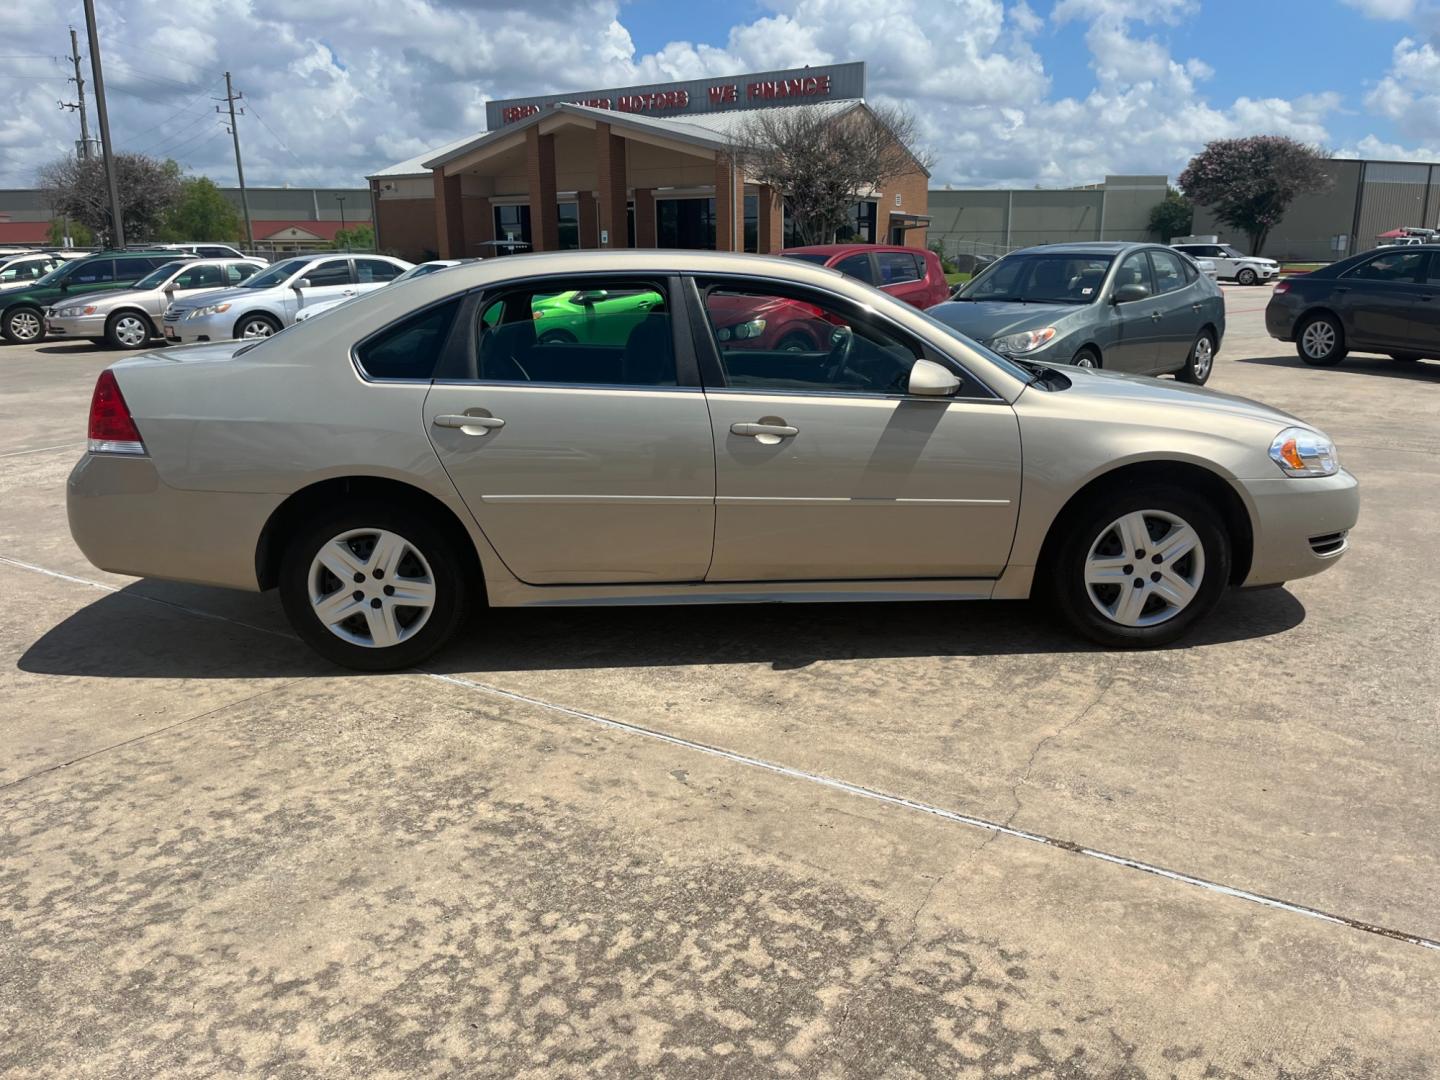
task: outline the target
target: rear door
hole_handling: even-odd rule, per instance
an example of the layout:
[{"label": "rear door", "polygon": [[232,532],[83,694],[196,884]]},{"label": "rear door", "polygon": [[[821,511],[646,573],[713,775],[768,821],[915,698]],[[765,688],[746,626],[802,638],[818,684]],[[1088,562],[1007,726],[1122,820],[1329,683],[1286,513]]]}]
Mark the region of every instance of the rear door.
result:
[{"label": "rear door", "polygon": [[1332,292],[1338,312],[1342,317],[1349,342],[1356,347],[1401,348],[1421,333],[1423,318],[1420,307],[1433,288],[1421,281],[1429,258],[1425,251],[1396,247],[1382,252],[1344,273],[1338,280]]},{"label": "rear door", "polygon": [[[425,401],[425,421],[432,444],[472,514],[508,569],[522,581],[534,584],[666,583],[702,581],[711,558],[714,528],[715,455],[705,397],[700,388],[685,314],[672,306],[676,280],[654,275],[571,276],[533,280],[484,295],[468,327],[462,370],[443,371]],[[560,293],[608,291],[633,297],[649,294],[645,317],[637,320],[633,307],[593,318],[624,320],[629,328],[619,345],[605,329],[596,327],[597,344],[554,337],[543,343],[536,338],[535,304]]]},{"label": "rear door", "polygon": [[1160,315],[1156,328],[1156,371],[1165,372],[1177,370],[1184,365],[1203,321],[1198,272],[1176,253],[1160,249],[1151,249],[1149,255],[1155,288],[1156,307]]},{"label": "rear door", "polygon": [[385,259],[357,257],[353,260],[355,269],[355,293],[366,293],[387,284],[404,272],[404,268]]}]

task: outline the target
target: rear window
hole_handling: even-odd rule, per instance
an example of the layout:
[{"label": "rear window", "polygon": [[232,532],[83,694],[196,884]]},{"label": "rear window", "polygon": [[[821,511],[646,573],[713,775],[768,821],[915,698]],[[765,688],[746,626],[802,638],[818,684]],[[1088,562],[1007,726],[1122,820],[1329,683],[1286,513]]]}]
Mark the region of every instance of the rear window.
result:
[{"label": "rear window", "polygon": [[828,256],[821,254],[793,252],[781,252],[784,257],[795,259],[819,265],[823,265],[826,261]]},{"label": "rear window", "polygon": [[432,377],[460,303],[457,297],[413,315],[381,331],[364,342],[357,348],[356,355],[362,371],[372,379],[428,380]]}]

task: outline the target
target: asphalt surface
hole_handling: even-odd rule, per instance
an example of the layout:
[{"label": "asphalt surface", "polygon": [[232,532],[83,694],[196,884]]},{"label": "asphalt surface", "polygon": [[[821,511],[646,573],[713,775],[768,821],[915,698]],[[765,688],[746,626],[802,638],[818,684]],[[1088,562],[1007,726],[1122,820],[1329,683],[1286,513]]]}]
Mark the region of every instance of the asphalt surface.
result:
[{"label": "asphalt surface", "polygon": [[66,342],[0,350],[0,1075],[10,1076],[613,1076],[1419,1078],[1440,1075],[1440,667],[1435,537],[1440,534],[1440,365],[1355,357],[1336,370],[1311,370],[1262,332],[1267,288],[1226,289],[1231,323],[1210,385],[1274,403],[1327,429],[1364,490],[1352,551],[1333,571],[1279,590],[1235,594],[1182,646],[1139,655],[1101,651],[1067,637],[1042,610],[1020,603],[488,612],[425,672],[366,678],[324,666],[290,637],[275,598],[110,576],[89,566],[67,536],[62,484],[79,451],[93,378],[116,355]]}]

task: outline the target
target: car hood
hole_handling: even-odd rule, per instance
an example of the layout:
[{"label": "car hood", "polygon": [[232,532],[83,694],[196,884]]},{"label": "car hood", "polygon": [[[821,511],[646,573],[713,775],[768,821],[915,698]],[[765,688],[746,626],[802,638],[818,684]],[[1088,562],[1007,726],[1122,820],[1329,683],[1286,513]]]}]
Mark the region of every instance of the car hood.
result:
[{"label": "car hood", "polygon": [[960,301],[948,301],[927,309],[927,313],[971,338],[985,343],[1005,335],[1048,326],[1058,326],[1087,309],[1091,305],[1065,305],[1055,304],[987,301],[978,302]]},{"label": "car hood", "polygon": [[1243,397],[1169,380],[1161,380],[1150,376],[1132,375],[1060,365],[1053,366],[1072,382],[1065,395],[1076,395],[1102,407],[1112,404],[1121,408],[1136,406],[1157,406],[1209,412],[1221,412],[1231,416],[1251,419],[1280,428],[1294,424],[1314,428],[1311,424],[1272,406]]},{"label": "car hood", "polygon": [[198,295],[174,301],[170,306],[177,311],[183,311],[215,304],[250,299],[263,294],[269,290],[254,289],[230,288],[203,292]]}]

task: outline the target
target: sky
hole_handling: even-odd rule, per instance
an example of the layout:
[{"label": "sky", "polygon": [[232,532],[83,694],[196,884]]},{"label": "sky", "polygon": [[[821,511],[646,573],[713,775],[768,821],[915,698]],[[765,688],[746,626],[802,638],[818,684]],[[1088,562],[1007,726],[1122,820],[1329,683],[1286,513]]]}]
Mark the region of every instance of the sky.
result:
[{"label": "sky", "polygon": [[[856,59],[867,61],[867,98],[908,106],[932,158],[933,186],[1048,187],[1099,182],[1108,172],[1175,175],[1208,140],[1270,132],[1292,136],[1342,156],[1440,159],[1440,0],[884,0],[738,0],[726,5],[672,0],[98,0],[101,40],[112,132],[117,149],[175,158],[188,171],[230,186],[236,180],[230,139],[214,110],[227,68],[244,97],[240,129],[249,184],[359,186],[369,172],[485,128],[484,101],[493,98],[639,84]],[[0,49],[0,187],[31,187],[39,167],[73,149],[79,120],[56,102],[74,101],[67,26],[79,27],[85,79],[90,79],[80,0],[12,5]]]}]

